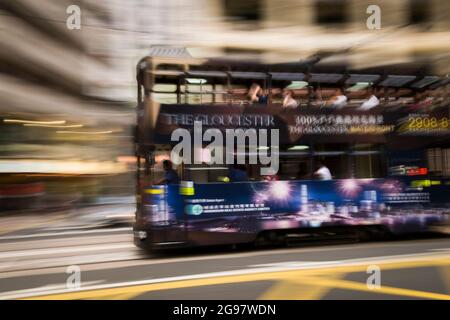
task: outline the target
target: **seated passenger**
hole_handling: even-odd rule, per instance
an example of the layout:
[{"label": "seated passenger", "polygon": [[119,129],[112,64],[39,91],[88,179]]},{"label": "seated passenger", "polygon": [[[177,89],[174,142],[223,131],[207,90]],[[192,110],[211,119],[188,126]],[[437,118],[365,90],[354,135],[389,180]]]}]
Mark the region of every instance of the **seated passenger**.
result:
[{"label": "seated passenger", "polygon": [[341,88],[337,89],[334,95],[327,101],[325,105],[331,107],[338,109],[340,109],[346,106],[347,104],[347,98],[344,94],[342,90]]},{"label": "seated passenger", "polygon": [[269,96],[268,91],[267,89],[263,90],[260,90],[260,94],[258,96],[258,103],[263,105],[267,105],[268,104],[268,100]]},{"label": "seated passenger", "polygon": [[430,109],[430,111],[436,108],[439,108],[444,106],[448,103],[447,102],[445,91],[445,87],[441,87],[436,89],[430,90],[430,95],[432,98],[432,103],[429,109]]},{"label": "seated passenger", "polygon": [[294,98],[294,94],[292,90],[286,90],[284,91],[283,92],[283,102],[282,107],[285,108],[296,108],[300,105],[299,104]]},{"label": "seated passenger", "polygon": [[164,160],[163,162],[164,178],[158,181],[156,184],[178,184],[180,180],[178,175],[176,171],[174,170],[172,166],[172,162],[169,160]]},{"label": "seated passenger", "polygon": [[259,104],[267,104],[268,102],[268,97],[267,90],[263,90],[259,84],[253,83],[248,92],[248,96],[250,103]]},{"label": "seated passenger", "polygon": [[412,111],[421,111],[419,110],[427,111],[432,105],[434,100],[432,96],[430,96],[430,90],[426,90],[421,93],[417,92],[414,97],[414,103],[410,106],[409,110]]},{"label": "seated passenger", "polygon": [[249,179],[247,174],[246,169],[244,165],[234,164],[233,166],[229,168],[229,175],[228,177],[231,182],[239,182],[248,181]]},{"label": "seated passenger", "polygon": [[364,100],[364,101],[358,109],[359,110],[364,111],[369,110],[379,105],[380,104],[380,100],[378,98],[374,93],[373,89],[370,89],[368,92],[368,96],[366,100]]},{"label": "seated passenger", "polygon": [[317,161],[316,167],[317,169],[313,174],[316,179],[321,180],[332,180],[332,176],[330,171],[325,165],[325,164],[320,161]]}]

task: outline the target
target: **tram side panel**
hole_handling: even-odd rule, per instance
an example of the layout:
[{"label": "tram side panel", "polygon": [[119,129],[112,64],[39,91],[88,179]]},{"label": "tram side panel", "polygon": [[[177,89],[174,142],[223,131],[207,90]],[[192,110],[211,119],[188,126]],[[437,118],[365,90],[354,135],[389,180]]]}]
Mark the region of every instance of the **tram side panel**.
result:
[{"label": "tram side panel", "polygon": [[412,180],[402,179],[345,179],[329,181],[283,181],[228,183],[195,184],[190,195],[182,194],[178,186],[158,186],[163,192],[158,195],[158,191],[147,191],[157,193],[152,196],[152,204],[144,207],[149,218],[147,226],[153,235],[149,240],[153,245],[163,244],[208,245],[241,243],[254,241],[260,232],[270,230],[296,229],[346,226],[382,225],[395,234],[426,231],[430,225],[448,221],[450,211],[449,188],[449,181]]}]

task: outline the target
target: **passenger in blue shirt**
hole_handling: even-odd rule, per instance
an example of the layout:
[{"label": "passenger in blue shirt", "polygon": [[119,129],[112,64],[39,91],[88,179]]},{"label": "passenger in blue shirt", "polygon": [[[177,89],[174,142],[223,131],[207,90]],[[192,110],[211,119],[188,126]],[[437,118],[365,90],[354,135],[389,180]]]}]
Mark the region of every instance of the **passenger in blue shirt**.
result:
[{"label": "passenger in blue shirt", "polygon": [[268,103],[268,94],[267,90],[261,90],[259,95],[258,96],[258,103],[262,105],[267,105]]},{"label": "passenger in blue shirt", "polygon": [[172,167],[172,162],[169,160],[164,160],[163,163],[163,168],[165,172],[164,174],[164,178],[157,183],[159,184],[179,184],[180,179],[177,173]]},{"label": "passenger in blue shirt", "polygon": [[246,171],[245,166],[236,164],[229,168],[229,178],[231,182],[239,182],[248,181],[249,179]]},{"label": "passenger in blue shirt", "polygon": [[248,95],[250,103],[255,104],[263,105],[267,105],[268,103],[268,91],[261,88],[260,84],[253,83],[249,90]]}]

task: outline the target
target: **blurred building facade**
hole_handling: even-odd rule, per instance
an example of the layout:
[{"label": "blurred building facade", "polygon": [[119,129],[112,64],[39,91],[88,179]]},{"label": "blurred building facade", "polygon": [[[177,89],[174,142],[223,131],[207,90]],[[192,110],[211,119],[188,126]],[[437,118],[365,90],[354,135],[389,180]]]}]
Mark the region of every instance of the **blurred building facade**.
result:
[{"label": "blurred building facade", "polygon": [[[106,7],[93,1],[41,1],[20,0],[1,3],[0,18],[2,51],[0,49],[0,109],[0,209],[36,209],[71,206],[78,203],[95,202],[102,196],[132,195],[134,191],[133,168],[132,127],[134,123],[134,113],[130,82],[133,72],[133,65],[123,67],[120,61],[132,61],[123,57],[126,51],[117,49],[117,41],[109,30],[114,28],[114,21],[108,2]],[[66,25],[67,7],[74,4],[82,8],[82,30],[70,30]],[[123,42],[123,48],[131,47]]]},{"label": "blurred building facade", "polygon": [[[212,56],[244,56],[271,61],[301,59],[320,51],[337,51],[341,49],[353,48],[352,52],[330,57],[329,61],[343,61],[357,68],[369,67],[389,63],[423,62],[432,64],[436,72],[443,74],[449,73],[449,57],[450,23],[448,17],[450,13],[450,2],[443,0],[398,0],[394,1],[382,0],[367,1],[361,0],[249,0],[245,1],[233,0],[200,0],[191,2],[175,0],[142,2],[134,6],[139,9],[138,20],[140,30],[146,30],[136,43],[140,46],[150,43],[183,45],[202,49],[192,51],[193,55]],[[381,10],[381,30],[368,30],[366,23],[368,16],[367,9],[369,5],[378,5]]]}]

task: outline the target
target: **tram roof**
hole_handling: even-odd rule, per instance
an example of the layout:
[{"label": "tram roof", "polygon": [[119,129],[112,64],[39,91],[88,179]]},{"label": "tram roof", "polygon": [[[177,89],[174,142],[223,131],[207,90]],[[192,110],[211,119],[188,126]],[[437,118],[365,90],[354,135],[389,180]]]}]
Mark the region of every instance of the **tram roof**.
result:
[{"label": "tram roof", "polygon": [[189,65],[188,71],[174,70],[169,68],[152,70],[153,75],[167,78],[176,77],[185,77],[214,79],[225,79],[229,77],[236,79],[251,80],[261,80],[269,78],[276,81],[306,81],[312,84],[341,85],[353,85],[360,82],[371,83],[377,86],[398,88],[405,87],[420,90],[427,88],[434,89],[449,83],[449,77],[444,78],[430,74],[429,66],[422,64],[403,64],[387,65],[359,70],[354,70],[344,65],[333,65],[320,63],[313,65],[305,65],[303,61],[272,64],[266,64],[256,60],[252,61],[225,59],[194,59],[186,48],[157,46],[151,48],[150,55],[142,59],[138,66],[140,72],[148,67],[147,61],[156,62],[160,60],[165,64],[169,58],[173,64]]}]

